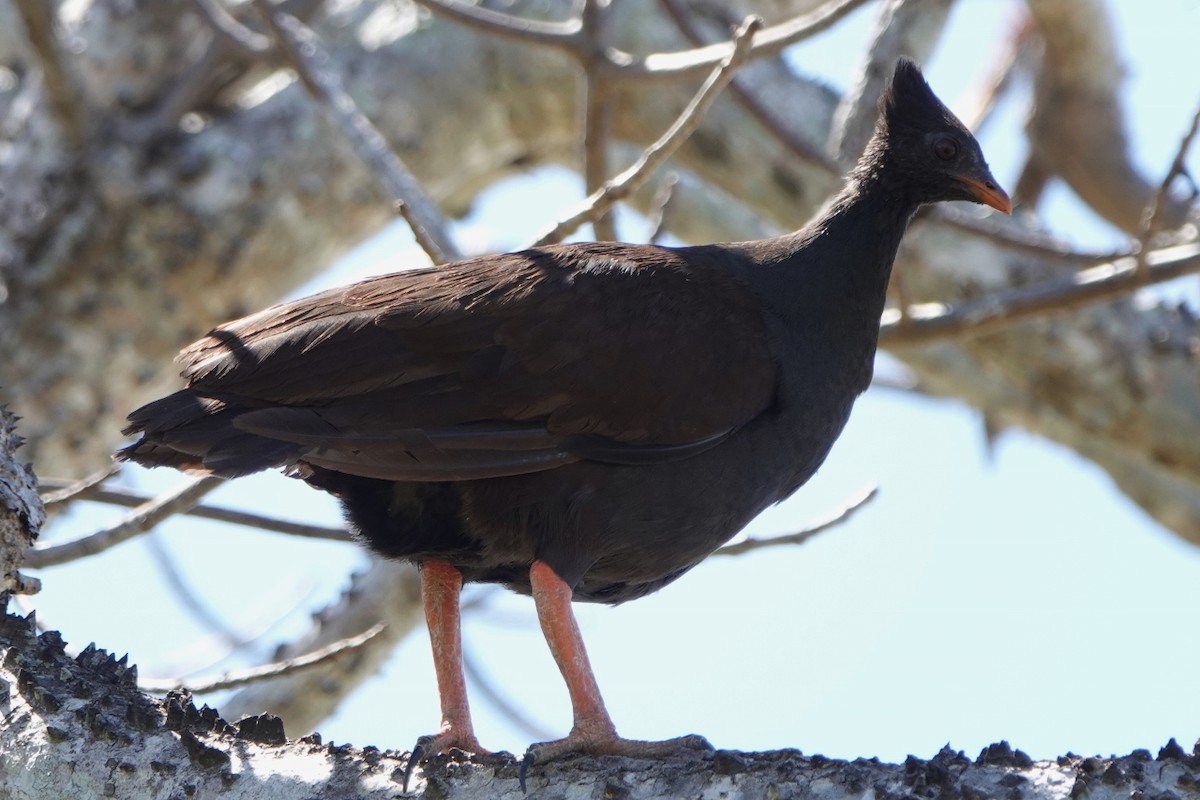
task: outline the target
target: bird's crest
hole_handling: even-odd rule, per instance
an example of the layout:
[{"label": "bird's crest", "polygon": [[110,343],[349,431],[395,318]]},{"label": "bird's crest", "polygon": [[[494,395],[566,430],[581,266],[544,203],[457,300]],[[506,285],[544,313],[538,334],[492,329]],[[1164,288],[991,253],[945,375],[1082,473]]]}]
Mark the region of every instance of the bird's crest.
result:
[{"label": "bird's crest", "polygon": [[941,126],[966,132],[966,128],[948,108],[942,103],[929,86],[917,64],[909,58],[902,57],[898,60],[891,82],[879,99],[880,119],[890,132],[895,133],[904,128],[916,128],[927,129]]}]

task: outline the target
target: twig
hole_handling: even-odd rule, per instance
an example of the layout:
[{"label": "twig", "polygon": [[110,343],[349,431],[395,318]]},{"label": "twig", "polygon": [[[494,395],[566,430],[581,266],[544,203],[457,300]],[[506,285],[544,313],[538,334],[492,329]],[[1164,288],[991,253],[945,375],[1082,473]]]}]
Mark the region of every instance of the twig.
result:
[{"label": "twig", "polygon": [[[583,46],[580,41],[581,25],[578,21],[550,23],[527,20],[453,0],[416,0],[419,4],[432,11],[485,32],[566,50],[580,60]],[[726,61],[732,53],[733,43],[725,42],[684,51],[638,56],[612,48],[606,50],[604,67],[615,79],[676,79],[701,75]],[[808,13],[763,29],[761,35],[757,36],[747,57],[752,59],[777,54],[788,46],[828,29],[868,0],[832,0]]]},{"label": "twig", "polygon": [[592,221],[629,195],[672,154],[695,129],[721,89],[728,83],[737,68],[744,64],[753,38],[762,25],[762,18],[751,16],[746,19],[736,33],[733,46],[727,57],[712,73],[685,109],[663,136],[647,148],[630,167],[609,181],[598,191],[591,194],[579,208],[536,241],[539,246],[561,241],[581,225]]},{"label": "twig", "polygon": [[1010,30],[996,55],[985,62],[990,66],[969,98],[968,105],[959,116],[966,127],[977,134],[991,118],[1001,96],[1008,91],[1019,68],[1031,58],[1033,50],[1040,42],[1032,17],[1024,11]]},{"label": "twig", "polygon": [[535,741],[552,739],[554,734],[526,715],[497,689],[494,682],[482,671],[470,648],[463,648],[463,662],[464,672],[484,699],[491,703],[498,712]]},{"label": "twig", "polygon": [[576,54],[579,48],[578,40],[582,27],[580,19],[563,22],[548,22],[525,19],[477,5],[464,3],[457,0],[416,0],[417,4],[435,13],[485,33],[537,45],[556,47]]},{"label": "twig", "polygon": [[210,27],[226,44],[245,54],[259,56],[267,54],[271,48],[271,41],[269,37],[249,29],[228,12],[218,0],[191,0],[191,4]]},{"label": "twig", "polygon": [[155,562],[159,573],[182,606],[193,615],[196,620],[216,635],[224,646],[232,650],[245,646],[249,642],[240,637],[221,619],[219,615],[207,606],[189,584],[171,554],[158,536],[149,535],[144,540],[148,550]]},{"label": "twig", "polygon": [[1136,250],[1129,248],[1104,252],[1087,252],[1074,249],[1049,236],[997,222],[992,214],[982,218],[947,206],[937,207],[926,206],[917,217],[934,220],[968,234],[987,239],[1014,251],[1025,252],[1046,259],[1079,264],[1100,264],[1135,254]]},{"label": "twig", "polygon": [[[219,664],[234,654],[254,652],[263,646],[266,637],[286,620],[293,618],[296,609],[310,606],[315,583],[310,579],[296,582],[294,589],[287,591],[274,589],[267,593],[269,597],[268,604],[256,603],[248,610],[246,619],[240,619],[231,637],[208,633],[185,643],[160,659],[160,668],[173,675],[184,676],[212,670]],[[171,667],[172,662],[179,666]]]},{"label": "twig", "polygon": [[676,191],[680,183],[680,178],[677,172],[671,172],[665,178],[652,199],[651,207],[648,217],[650,224],[650,230],[647,240],[650,244],[658,244],[669,229],[670,218]]},{"label": "twig", "polygon": [[[611,135],[613,111],[612,95],[603,66],[609,15],[609,0],[585,0],[581,15],[581,40],[585,45],[580,51],[588,56],[584,66],[584,134],[583,141],[585,190],[589,195],[599,190],[608,176],[608,148]],[[610,213],[602,213],[593,222],[594,239],[612,241],[617,239],[615,221]]]},{"label": "twig", "polygon": [[1151,243],[1160,230],[1162,210],[1166,208],[1170,187],[1177,177],[1188,174],[1184,162],[1188,151],[1200,127],[1200,106],[1198,106],[1191,120],[1190,125],[1180,142],[1170,168],[1148,206],[1144,214],[1138,237],[1139,247],[1137,258],[1138,273],[1144,278],[1148,268],[1147,257]]},{"label": "twig", "polygon": [[331,65],[331,60],[315,33],[294,17],[275,11],[269,0],[254,0],[273,32],[278,48],[310,94],[320,102],[322,107],[348,139],[356,153],[376,179],[396,210],[409,224],[418,243],[436,264],[460,258],[460,254],[447,232],[447,225],[436,205],[388,144],[382,135],[359,109]]},{"label": "twig", "polygon": [[[51,491],[43,493],[41,497],[43,505],[47,507],[81,498],[120,470],[120,463],[114,462],[104,468],[76,481],[66,482]],[[44,488],[49,487],[52,482],[45,480],[39,480],[39,487]]]},{"label": "twig", "polygon": [[1149,252],[1146,257],[1147,270],[1139,272],[1137,258],[1127,257],[1081,271],[1062,279],[992,294],[953,308],[931,303],[930,307],[915,307],[908,310],[909,321],[903,325],[898,324],[898,313],[894,310],[885,313],[881,326],[880,341],[884,344],[909,344],[962,335],[976,335],[1025,318],[1068,310],[1089,304],[1126,295],[1137,289],[1200,272],[1200,244],[1193,243]]},{"label": "twig", "polygon": [[846,521],[856,512],[862,508],[878,495],[878,486],[870,486],[854,495],[842,506],[836,509],[825,518],[813,523],[801,530],[794,533],[763,538],[749,538],[737,543],[723,547],[714,552],[714,556],[733,556],[760,549],[779,546],[803,544],[818,534]]},{"label": "twig", "polygon": [[[781,123],[777,116],[765,105],[735,76],[729,86],[730,93],[759,123],[798,158],[823,170],[829,174],[840,177],[842,173],[835,163],[819,149],[800,137],[788,126]],[[680,0],[661,0],[662,4],[683,36],[696,46],[702,46],[703,38],[690,13],[681,5]]]},{"label": "twig", "polygon": [[[281,533],[300,537],[341,542],[353,542],[353,537],[343,528],[321,526],[290,521],[224,507],[199,504],[180,513],[200,518],[245,526],[271,532]],[[136,507],[152,499],[144,494],[121,488],[87,487],[77,499],[128,507]],[[52,479],[41,479],[40,486],[53,488],[63,483]]]},{"label": "twig", "polygon": [[87,129],[83,96],[75,79],[66,66],[55,29],[58,5],[44,0],[16,0],[15,4],[38,59],[46,95],[53,113],[61,128],[66,142],[73,147],[82,147],[87,137]]},{"label": "twig", "polygon": [[179,679],[139,680],[139,687],[146,692],[157,693],[185,689],[197,694],[205,694],[239,687],[302,671],[314,667],[344,654],[352,653],[362,648],[387,628],[386,624],[381,622],[374,625],[362,634],[339,641],[301,656],[248,669],[227,672],[213,679],[193,681],[184,681]]},{"label": "twig", "polygon": [[115,524],[84,537],[59,545],[42,548],[31,548],[26,554],[25,564],[33,569],[58,565],[99,553],[146,532],[159,522],[194,505],[206,494],[222,483],[222,478],[206,476],[187,480],[175,489],[139,506]]}]

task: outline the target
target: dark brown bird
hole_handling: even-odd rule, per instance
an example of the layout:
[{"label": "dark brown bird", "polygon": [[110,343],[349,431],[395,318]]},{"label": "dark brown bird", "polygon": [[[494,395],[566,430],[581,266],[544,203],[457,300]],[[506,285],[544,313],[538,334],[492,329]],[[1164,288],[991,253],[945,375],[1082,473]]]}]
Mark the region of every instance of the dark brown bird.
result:
[{"label": "dark brown bird", "polygon": [[809,225],[789,235],[758,241],[678,248],[609,243],[552,246],[383,276],[273,307],[218,328],[180,353],[187,388],[133,411],[126,431],[142,437],[117,455],[124,460],[235,477],[278,466],[339,498],[351,525],[376,553],[419,563],[442,706],[442,729],[423,743],[424,751],[482,751],[472,728],[461,664],[459,593],[464,581],[498,582],[533,597],[546,640],[569,688],[575,723],[567,738],[532,746],[529,758],[539,761],[570,751],[643,755],[664,752],[691,739],[643,742],[619,738],[601,699],[571,608],[571,600],[618,603],[658,590],[700,562],[766,507],[787,497],[812,476],[840,434],[855,399],[870,383],[886,289],[901,236],[921,204],[964,199],[1011,212],[972,135],[934,95],[913,62],[902,59],[883,98],[876,133],[840,194]]}]

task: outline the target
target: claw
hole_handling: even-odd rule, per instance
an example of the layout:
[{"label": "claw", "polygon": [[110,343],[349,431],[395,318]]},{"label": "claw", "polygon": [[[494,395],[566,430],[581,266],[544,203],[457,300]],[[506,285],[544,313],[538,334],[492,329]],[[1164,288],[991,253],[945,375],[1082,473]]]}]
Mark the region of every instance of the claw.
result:
[{"label": "claw", "polygon": [[483,755],[491,752],[481,746],[473,734],[460,735],[453,731],[446,731],[441,733],[422,736],[414,746],[405,768],[402,785],[403,792],[407,792],[410,779],[416,767],[437,755],[456,751],[466,755]]}]

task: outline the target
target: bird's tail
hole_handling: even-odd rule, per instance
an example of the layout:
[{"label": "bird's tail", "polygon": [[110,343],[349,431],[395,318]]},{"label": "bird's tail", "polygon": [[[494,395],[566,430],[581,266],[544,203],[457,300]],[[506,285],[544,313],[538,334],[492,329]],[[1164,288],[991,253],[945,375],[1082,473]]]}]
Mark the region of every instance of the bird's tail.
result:
[{"label": "bird's tail", "polygon": [[125,435],[141,435],[138,441],[116,452],[114,456],[117,460],[134,462],[149,467],[167,466],[190,472],[233,478],[292,463],[301,454],[301,446],[256,435],[237,429],[235,422],[238,416],[258,408],[244,400],[184,389],[140,407],[129,415]]}]

